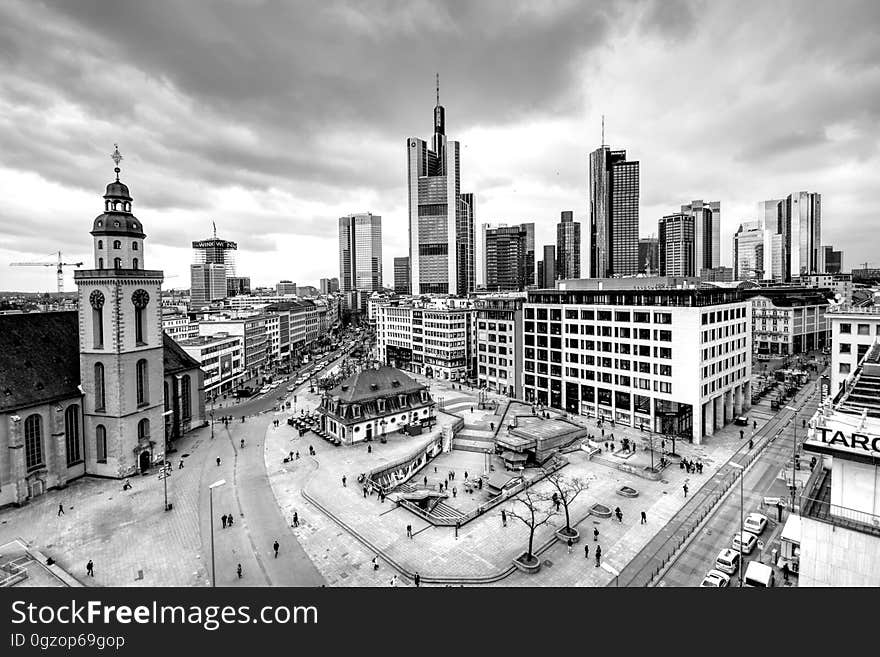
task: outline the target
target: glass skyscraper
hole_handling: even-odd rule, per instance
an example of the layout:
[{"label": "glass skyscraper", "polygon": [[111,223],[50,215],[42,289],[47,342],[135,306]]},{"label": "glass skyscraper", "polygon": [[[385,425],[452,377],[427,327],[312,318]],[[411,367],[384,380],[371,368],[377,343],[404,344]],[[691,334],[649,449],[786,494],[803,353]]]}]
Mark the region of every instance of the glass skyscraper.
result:
[{"label": "glass skyscraper", "polygon": [[344,216],[339,218],[339,241],[340,287],[342,292],[360,291],[380,291],[382,284],[382,256],[381,217],[367,213]]},{"label": "glass skyscraper", "polygon": [[603,278],[618,275],[632,275],[638,273],[639,209],[639,161],[627,161],[625,150],[613,151],[605,144],[590,154],[589,182],[590,186],[590,201],[589,205],[590,227],[587,258],[589,278]]},{"label": "glass skyscraper", "polygon": [[518,225],[493,227],[483,224],[483,233],[485,277],[485,286],[487,291],[521,291],[534,284],[535,276],[535,247],[533,222]]},{"label": "glass skyscraper", "polygon": [[701,200],[696,200],[691,203],[681,206],[681,212],[694,218],[694,276],[700,276],[703,269],[714,269],[720,267],[720,202],[711,202],[705,203]]},{"label": "glass skyscraper", "polygon": [[557,225],[556,260],[556,279],[579,279],[581,275],[581,238],[580,223],[573,221],[573,211],[562,211],[561,220]]}]

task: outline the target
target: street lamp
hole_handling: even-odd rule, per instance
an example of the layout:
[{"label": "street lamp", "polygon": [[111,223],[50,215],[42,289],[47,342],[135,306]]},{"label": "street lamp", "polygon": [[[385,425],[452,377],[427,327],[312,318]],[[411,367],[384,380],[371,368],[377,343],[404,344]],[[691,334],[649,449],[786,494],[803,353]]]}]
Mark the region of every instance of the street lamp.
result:
[{"label": "street lamp", "polygon": [[790,510],[793,511],[795,506],[796,485],[795,480],[795,469],[797,449],[796,428],[796,424],[798,409],[791,406],[785,406],[785,409],[794,411],[794,416],[792,417],[793,423],[793,444],[792,467],[792,479],[790,491],[791,495],[791,505]]},{"label": "street lamp", "polygon": [[605,570],[611,574],[615,577],[615,587],[619,587],[619,571],[605,562],[601,563],[601,568]]},{"label": "street lamp", "polygon": [[225,485],[226,481],[222,479],[215,482],[209,486],[209,503],[210,513],[211,557],[212,587],[216,587],[215,564],[214,537],[213,514],[213,490],[218,487]]},{"label": "street lamp", "polygon": [[743,587],[743,551],[744,531],[744,521],[743,517],[744,513],[744,504],[743,485],[745,470],[745,466],[731,461],[731,466],[741,471],[740,474],[740,496],[741,500],[740,509],[740,518],[741,522],[739,548],[739,586]]},{"label": "street lamp", "polygon": [[211,424],[211,439],[214,439],[214,398],[213,394],[210,398],[211,404],[210,418]]},{"label": "street lamp", "polygon": [[164,507],[165,511],[170,510],[168,502],[167,489],[167,481],[169,473],[167,465],[167,453],[168,449],[167,430],[167,421],[168,417],[173,415],[173,409],[170,409],[162,414],[166,419],[166,433],[165,448],[163,452],[163,465],[162,472],[164,495]]}]

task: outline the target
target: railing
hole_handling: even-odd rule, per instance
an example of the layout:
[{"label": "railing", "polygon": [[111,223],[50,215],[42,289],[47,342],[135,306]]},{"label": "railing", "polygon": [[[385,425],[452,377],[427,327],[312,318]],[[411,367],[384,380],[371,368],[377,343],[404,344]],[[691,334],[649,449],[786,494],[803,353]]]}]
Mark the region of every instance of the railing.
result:
[{"label": "railing", "polygon": [[829,501],[803,496],[800,502],[800,510],[802,516],[844,528],[880,536],[880,515],[873,514],[829,503]]},{"label": "railing", "polygon": [[1,566],[0,567],[0,572],[7,572],[8,574],[0,580],[0,588],[12,586],[22,580],[26,579],[28,576],[27,570],[22,566],[14,562],[10,562]]}]

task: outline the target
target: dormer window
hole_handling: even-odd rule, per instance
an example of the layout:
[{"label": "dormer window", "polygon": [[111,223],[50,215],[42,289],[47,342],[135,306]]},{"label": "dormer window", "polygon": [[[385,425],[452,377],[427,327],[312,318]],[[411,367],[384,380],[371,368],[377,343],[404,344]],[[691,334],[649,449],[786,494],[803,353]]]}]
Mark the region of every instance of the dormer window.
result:
[{"label": "dormer window", "polygon": [[356,405],[358,404],[352,406],[352,411],[354,419],[355,418],[360,418],[361,416],[361,409],[360,405]]},{"label": "dormer window", "polygon": [[398,397],[399,406],[402,408],[406,406],[407,405],[406,400],[406,395],[402,394],[401,393]]},{"label": "dormer window", "polygon": [[378,411],[381,413],[385,411],[385,400],[380,398],[377,402]]}]

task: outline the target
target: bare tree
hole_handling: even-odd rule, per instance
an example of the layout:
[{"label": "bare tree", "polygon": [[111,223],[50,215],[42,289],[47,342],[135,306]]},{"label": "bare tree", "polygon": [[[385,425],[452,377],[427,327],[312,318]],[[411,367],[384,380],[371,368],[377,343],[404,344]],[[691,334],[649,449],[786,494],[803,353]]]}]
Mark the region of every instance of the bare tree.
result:
[{"label": "bare tree", "polygon": [[558,498],[564,509],[565,517],[565,527],[563,533],[569,535],[573,534],[570,517],[570,507],[577,497],[584,491],[588,489],[589,485],[588,481],[584,479],[575,477],[564,477],[559,471],[553,472],[547,472],[545,469],[546,479],[555,489]]},{"label": "bare tree", "polygon": [[528,488],[522,492],[522,496],[514,499],[515,508],[507,510],[507,514],[521,521],[529,530],[529,541],[526,559],[527,564],[537,560],[533,553],[533,544],[535,531],[540,527],[548,523],[556,513],[551,504],[546,510],[540,508],[540,503],[546,501],[545,497],[533,492]]}]

